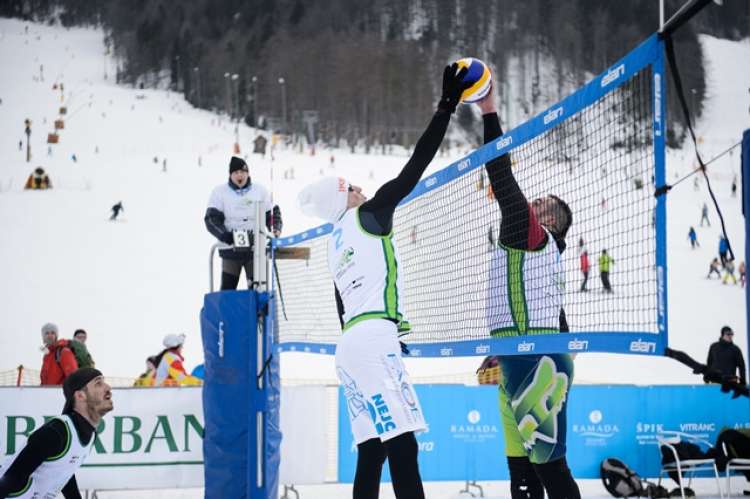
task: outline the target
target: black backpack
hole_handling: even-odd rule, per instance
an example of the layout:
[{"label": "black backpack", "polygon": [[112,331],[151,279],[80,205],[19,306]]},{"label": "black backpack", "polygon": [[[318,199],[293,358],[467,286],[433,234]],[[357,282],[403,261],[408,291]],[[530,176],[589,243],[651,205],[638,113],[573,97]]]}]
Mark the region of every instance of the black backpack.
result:
[{"label": "black backpack", "polygon": [[607,491],[615,497],[638,497],[661,498],[669,497],[669,493],[665,488],[658,485],[647,482],[625,464],[617,459],[613,458],[608,458],[602,461],[600,468],[600,473],[603,484]]}]

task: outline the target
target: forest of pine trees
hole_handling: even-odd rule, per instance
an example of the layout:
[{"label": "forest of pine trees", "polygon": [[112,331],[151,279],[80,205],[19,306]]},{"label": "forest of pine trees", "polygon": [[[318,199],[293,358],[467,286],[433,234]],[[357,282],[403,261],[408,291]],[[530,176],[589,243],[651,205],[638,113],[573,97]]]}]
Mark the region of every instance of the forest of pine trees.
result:
[{"label": "forest of pine trees", "polygon": [[[303,130],[303,111],[318,111],[320,139],[331,142],[358,141],[368,144],[401,142],[409,146],[418,136],[439,96],[440,75],[445,64],[461,56],[477,56],[493,66],[502,119],[512,127],[534,115],[601,72],[658,28],[658,3],[653,0],[632,0],[628,2],[525,0],[330,0],[315,2],[299,0],[81,0],[7,0],[0,5],[0,15],[73,25],[98,25],[105,29],[107,46],[118,59],[118,83],[149,87],[169,87],[184,94],[193,105],[228,113],[251,124],[261,122],[293,132]],[[737,40],[750,35],[750,3],[743,0],[725,0],[723,6],[710,5],[679,31],[675,38],[682,78],[698,114],[705,89],[703,63],[697,37],[700,32]],[[681,6],[684,0],[667,0],[667,18]],[[668,117],[679,120],[675,98],[669,98]],[[474,117],[464,109],[458,121],[470,129]]]}]

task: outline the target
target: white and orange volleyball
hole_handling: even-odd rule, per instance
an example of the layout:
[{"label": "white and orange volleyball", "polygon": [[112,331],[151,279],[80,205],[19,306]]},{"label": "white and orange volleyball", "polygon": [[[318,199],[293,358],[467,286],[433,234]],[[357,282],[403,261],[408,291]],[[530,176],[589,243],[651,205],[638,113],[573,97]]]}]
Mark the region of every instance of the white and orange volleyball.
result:
[{"label": "white and orange volleyball", "polygon": [[468,104],[475,103],[485,97],[489,92],[491,88],[491,73],[488,66],[482,61],[476,58],[467,57],[457,60],[458,70],[465,67],[469,69],[464,77],[464,81],[472,82],[472,85],[463,92],[461,96],[461,102]]}]

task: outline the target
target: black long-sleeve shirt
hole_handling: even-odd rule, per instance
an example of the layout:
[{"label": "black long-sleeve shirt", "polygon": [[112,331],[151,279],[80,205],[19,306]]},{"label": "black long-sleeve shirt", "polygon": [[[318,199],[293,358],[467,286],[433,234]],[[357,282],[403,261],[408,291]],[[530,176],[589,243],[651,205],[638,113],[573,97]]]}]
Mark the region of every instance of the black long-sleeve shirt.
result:
[{"label": "black long-sleeve shirt", "polygon": [[[501,213],[501,220],[499,240],[502,244],[511,248],[525,250],[535,250],[541,248],[547,241],[546,233],[536,217],[526,197],[521,190],[513,174],[510,154],[507,153],[489,162],[485,166],[495,199],[498,203]],[[483,114],[484,132],[484,144],[489,143],[503,134],[497,113]],[[569,330],[564,309],[560,309],[560,331],[566,332]],[[554,239],[561,254],[565,248],[565,242],[561,239]]]},{"label": "black long-sleeve shirt", "polygon": [[425,131],[417,142],[412,155],[397,177],[383,184],[371,199],[362,204],[359,209],[360,221],[364,229],[373,234],[385,235],[391,232],[393,215],[398,204],[415,188],[424,172],[436,154],[445,134],[450,118],[450,113],[438,110],[433,116]]},{"label": "black long-sleeve shirt", "polygon": [[[4,498],[15,492],[19,491],[25,487],[31,475],[46,459],[58,455],[64,451],[67,443],[67,432],[64,422],[54,418],[43,425],[29,436],[27,443],[0,479],[0,498]],[[95,429],[85,418],[76,412],[69,413],[80,441],[87,444],[94,437]],[[65,499],[82,499],[74,474],[66,484],[61,491]]]},{"label": "black long-sleeve shirt", "polygon": [[[398,205],[416,186],[437,152],[446,132],[450,119],[451,114],[439,109],[433,116],[425,131],[417,142],[411,157],[402,169],[398,176],[382,185],[371,199],[362,204],[359,209],[360,224],[367,232],[377,235],[386,235],[391,232],[394,212]],[[340,323],[343,328],[343,319],[344,307],[337,288],[335,294]]]},{"label": "black long-sleeve shirt", "polygon": [[[706,364],[709,370],[714,370],[718,371],[725,376],[735,376],[739,378],[742,385],[746,385],[745,361],[742,352],[738,346],[730,342],[721,340],[713,343],[710,347]],[[739,370],[739,375],[736,371]]]}]

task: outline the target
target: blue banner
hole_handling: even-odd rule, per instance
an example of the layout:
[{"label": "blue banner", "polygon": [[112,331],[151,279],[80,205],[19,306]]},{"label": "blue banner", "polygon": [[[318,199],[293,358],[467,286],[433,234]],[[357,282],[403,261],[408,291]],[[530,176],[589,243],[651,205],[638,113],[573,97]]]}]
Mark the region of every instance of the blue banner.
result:
[{"label": "blue banner", "polygon": [[[750,428],[750,402],[747,398],[733,399],[715,386],[683,386],[579,385],[572,388],[568,399],[567,460],[576,478],[598,478],[600,462],[607,457],[618,457],[643,477],[658,477],[660,458],[656,437],[660,432],[674,431],[713,442],[723,427]],[[430,385],[416,385],[416,389],[429,426],[428,432],[418,435],[420,471],[424,481],[485,480],[507,480],[508,476],[496,386]],[[338,482],[352,483],[356,467],[356,449],[352,440],[345,400],[341,391],[339,398],[339,445]],[[390,480],[386,465],[382,480]]]}]

